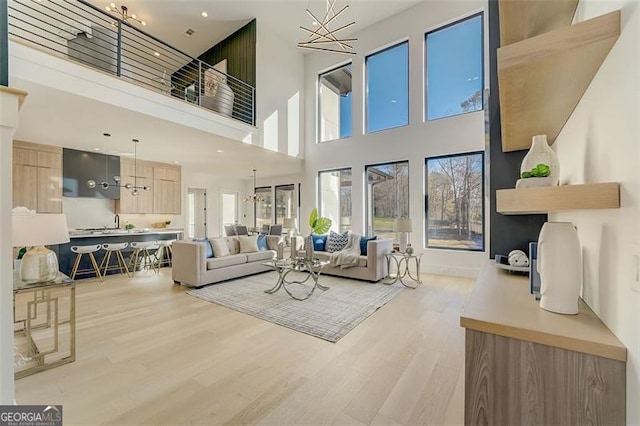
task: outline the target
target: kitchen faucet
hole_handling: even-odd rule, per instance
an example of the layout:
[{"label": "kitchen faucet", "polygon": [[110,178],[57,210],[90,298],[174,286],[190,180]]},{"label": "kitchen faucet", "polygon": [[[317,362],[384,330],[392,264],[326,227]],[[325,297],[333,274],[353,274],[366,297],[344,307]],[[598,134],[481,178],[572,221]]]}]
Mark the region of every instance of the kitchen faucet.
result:
[{"label": "kitchen faucet", "polygon": [[120,228],[119,217],[119,215],[117,214],[115,214],[114,221],[115,228],[118,229]]}]

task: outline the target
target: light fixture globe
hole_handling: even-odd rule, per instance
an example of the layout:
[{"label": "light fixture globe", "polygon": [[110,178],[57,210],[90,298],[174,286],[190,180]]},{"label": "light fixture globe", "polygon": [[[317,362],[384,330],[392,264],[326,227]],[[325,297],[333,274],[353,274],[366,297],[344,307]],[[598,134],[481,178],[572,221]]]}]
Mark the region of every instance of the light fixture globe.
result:
[{"label": "light fixture globe", "polygon": [[95,180],[89,180],[86,182],[86,186],[91,189],[92,189],[96,188],[96,184]]}]

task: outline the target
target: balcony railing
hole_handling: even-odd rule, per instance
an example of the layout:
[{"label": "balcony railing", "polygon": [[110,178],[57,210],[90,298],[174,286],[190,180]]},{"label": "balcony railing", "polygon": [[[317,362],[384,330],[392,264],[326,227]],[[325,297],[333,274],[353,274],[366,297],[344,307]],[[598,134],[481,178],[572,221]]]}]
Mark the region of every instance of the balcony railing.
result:
[{"label": "balcony railing", "polygon": [[124,21],[82,0],[53,0],[47,1],[9,0],[9,34],[15,40],[89,66],[145,88],[192,103],[254,126],[255,89],[250,85],[234,77],[219,71],[212,66],[179,50]]}]

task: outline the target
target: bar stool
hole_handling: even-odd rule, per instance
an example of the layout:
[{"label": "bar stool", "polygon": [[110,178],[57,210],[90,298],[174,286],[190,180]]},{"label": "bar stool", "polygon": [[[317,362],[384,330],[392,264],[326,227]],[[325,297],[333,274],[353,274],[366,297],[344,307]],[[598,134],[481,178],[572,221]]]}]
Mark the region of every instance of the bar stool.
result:
[{"label": "bar stool", "polygon": [[[80,246],[73,246],[70,248],[72,252],[76,253],[77,255],[74,262],[70,278],[74,280],[77,274],[83,275],[84,274],[88,274],[94,272],[97,278],[99,278],[102,283],[103,281],[103,277],[101,273],[93,253],[98,252],[101,248],[101,244],[96,245]],[[80,265],[83,254],[88,254],[92,264],[93,269],[78,269]]]},{"label": "bar stool", "polygon": [[134,250],[130,258],[129,265],[134,276],[136,271],[141,266],[145,269],[149,269],[153,268],[154,272],[158,273],[159,271],[158,263],[154,256],[149,250],[158,250],[159,247],[156,241],[145,241],[143,242],[131,242],[130,245]]},{"label": "bar stool", "polygon": [[[126,262],[123,256],[122,251],[129,246],[129,242],[123,243],[106,243],[102,244],[102,249],[106,251],[106,254],[101,263],[100,266],[103,276],[106,276],[107,270],[112,270],[118,268],[120,271],[120,273],[126,273],[130,277],[132,276],[130,272]],[[117,265],[110,265],[111,254],[114,253],[117,260]]]},{"label": "bar stool", "polygon": [[159,268],[165,265],[172,266],[172,244],[177,240],[173,239],[174,240],[159,240],[155,242],[158,246],[158,250],[156,251],[155,256],[157,262],[158,268]]}]

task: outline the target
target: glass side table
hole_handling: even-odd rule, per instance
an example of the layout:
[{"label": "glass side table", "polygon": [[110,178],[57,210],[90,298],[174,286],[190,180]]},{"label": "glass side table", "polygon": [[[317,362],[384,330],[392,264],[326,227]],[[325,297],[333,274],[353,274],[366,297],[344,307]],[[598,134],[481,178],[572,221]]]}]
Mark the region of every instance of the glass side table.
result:
[{"label": "glass side table", "polygon": [[[416,253],[410,254],[398,252],[385,253],[387,265],[387,276],[383,284],[390,285],[394,284],[398,281],[407,288],[415,289],[417,285],[422,283],[420,279],[420,266],[422,253]],[[412,259],[416,266],[416,277],[413,276],[410,270],[410,265]],[[405,279],[411,279],[416,285],[410,285],[405,283]],[[396,268],[396,272],[393,276],[391,269],[392,261]]]},{"label": "glass side table", "polygon": [[[43,283],[28,283],[20,280],[18,274],[14,272],[13,281],[13,314],[15,343],[14,352],[14,359],[15,379],[17,379],[75,361],[75,282],[59,271],[57,276],[54,280]],[[63,309],[69,314],[62,317]]]}]

